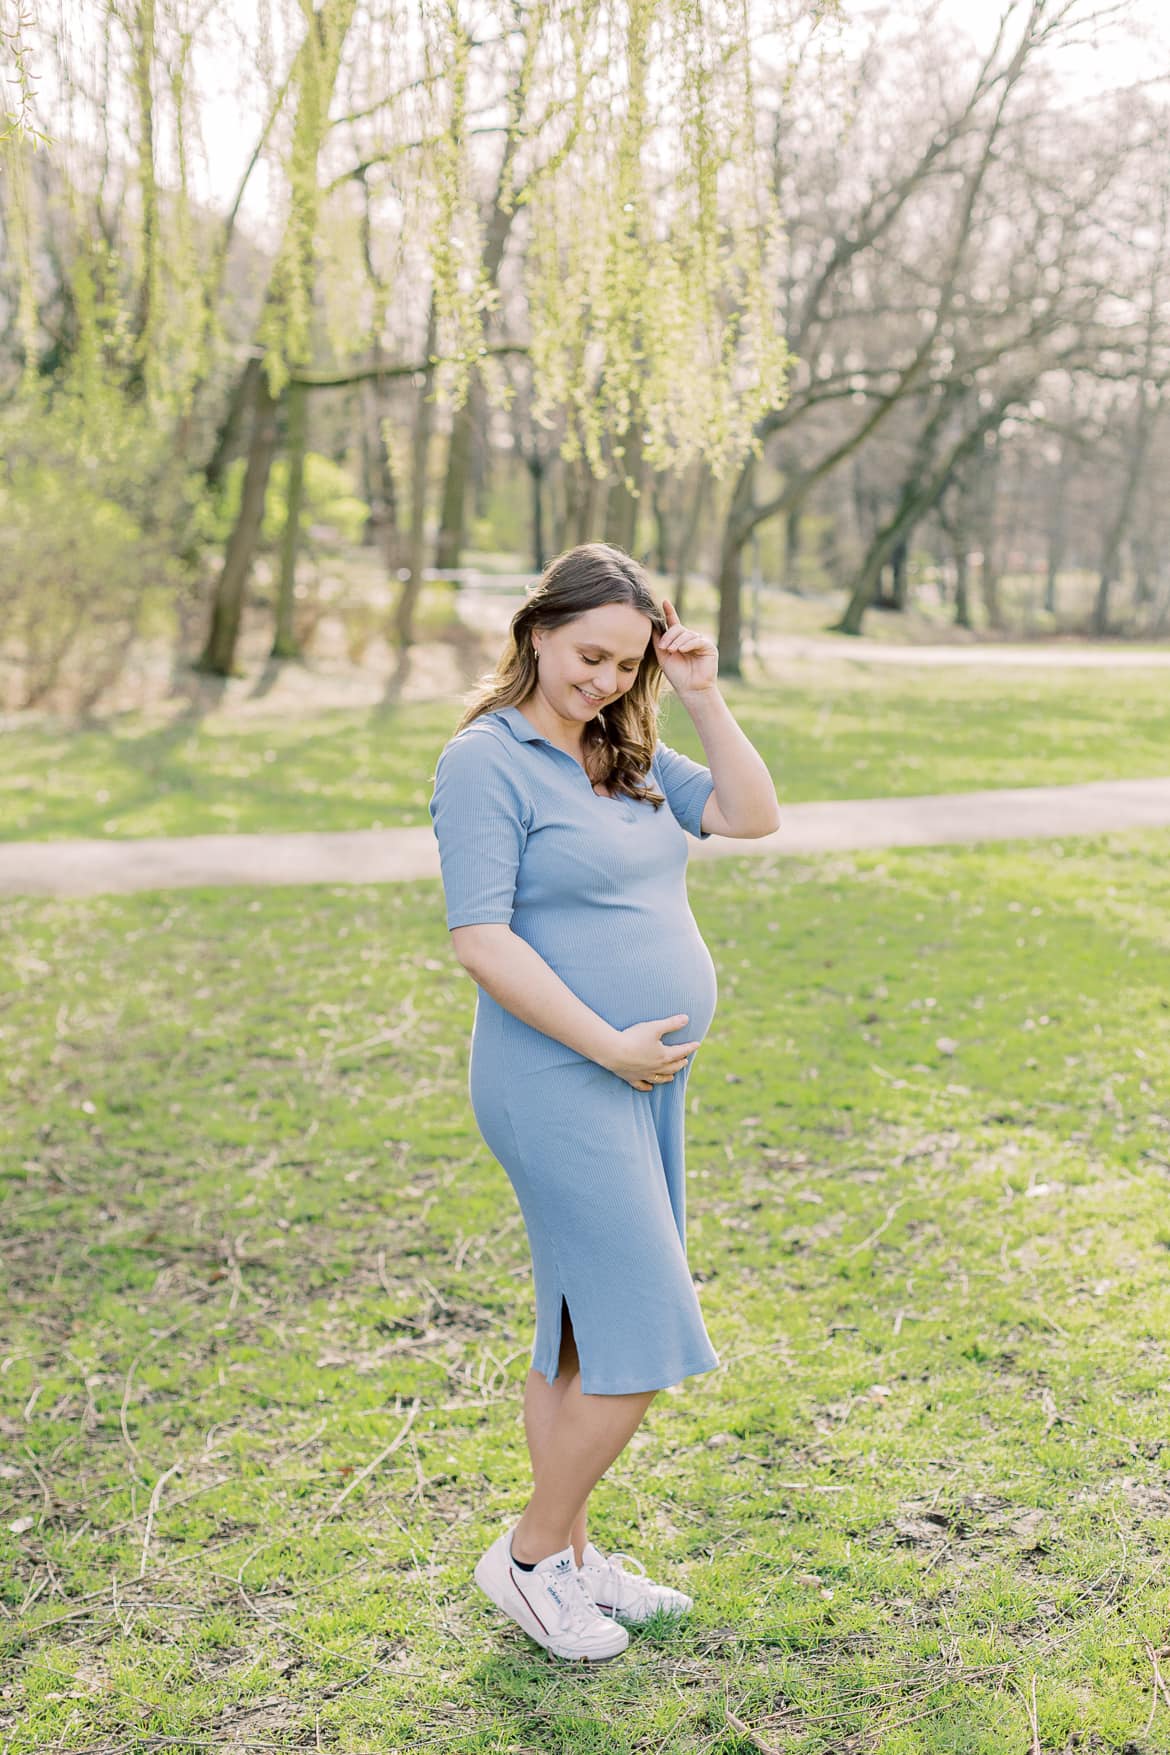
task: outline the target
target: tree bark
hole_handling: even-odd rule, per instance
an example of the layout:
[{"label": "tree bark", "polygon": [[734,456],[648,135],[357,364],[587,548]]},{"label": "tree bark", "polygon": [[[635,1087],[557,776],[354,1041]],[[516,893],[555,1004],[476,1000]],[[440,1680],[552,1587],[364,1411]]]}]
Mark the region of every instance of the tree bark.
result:
[{"label": "tree bark", "polygon": [[[428,465],[434,420],[434,404],[431,396],[435,371],[428,365],[419,394],[414,424],[412,448],[411,525],[409,539],[407,576],[403,581],[394,619],[394,634],[400,654],[405,654],[414,642],[414,619],[417,602],[422,590],[425,562],[425,521]],[[437,314],[435,294],[432,289],[428,318],[425,357],[429,359],[434,350],[437,334]]]},{"label": "tree bark", "polygon": [[458,565],[465,538],[465,508],[474,434],[474,418],[470,383],[467,400],[453,414],[442,500],[440,528],[436,546],[436,565],[443,569],[455,569]]},{"label": "tree bark", "polygon": [[1122,541],[1126,532],[1142,475],[1156,406],[1141,383],[1137,390],[1138,404],[1126,453],[1122,493],[1113,518],[1107,528],[1103,543],[1099,580],[1092,620],[1092,633],[1099,638],[1109,633],[1110,590],[1118,575]]},{"label": "tree bark", "polygon": [[359,388],[362,414],[362,449],[365,496],[371,512],[362,538],[366,543],[379,549],[391,571],[399,565],[399,540],[396,486],[383,435],[381,387],[375,379],[363,381]]},{"label": "tree bark", "polygon": [[802,530],[803,508],[800,504],[789,508],[785,516],[785,544],[784,563],[786,580],[789,591],[798,591],[800,586],[800,564],[802,544]]},{"label": "tree bark", "polygon": [[607,496],[607,485],[603,478],[596,477],[586,461],[582,461],[584,489],[578,504],[578,523],[576,543],[580,544],[593,540],[595,531],[602,527]]},{"label": "tree bark", "polygon": [[903,532],[894,546],[890,558],[890,567],[892,578],[892,592],[891,607],[898,612],[905,611],[907,600],[907,580],[909,543],[912,532],[911,527]]},{"label": "tree bark", "polygon": [[154,351],[152,332],[155,320],[156,268],[158,241],[158,196],[154,159],[154,131],[152,73],[155,51],[155,0],[139,0],[135,8],[132,38],[135,96],[138,118],[138,167],[141,208],[140,242],[142,259],[135,314],[135,357],[126,386],[133,397],[146,395]]},{"label": "tree bark", "polygon": [[246,412],[254,405],[256,379],[261,367],[261,356],[257,352],[249,356],[231,389],[223,422],[217,432],[214,449],[205,467],[204,476],[208,489],[213,492],[218,490],[227,467],[237,452],[240,432]]},{"label": "tree bark", "polygon": [[749,454],[736,482],[722,535],[718,585],[719,600],[717,641],[720,674],[735,677],[742,676],[742,548],[751,528],[745,529],[744,524],[751,516],[757,459]]},{"label": "tree bark", "polygon": [[670,569],[669,540],[669,526],[670,522],[668,510],[669,478],[665,471],[655,470],[651,478],[651,507],[654,524],[654,540],[655,566],[659,574],[665,576]]},{"label": "tree bark", "polygon": [[586,466],[583,459],[579,458],[562,464],[561,477],[563,488],[563,500],[560,517],[556,529],[556,549],[559,554],[574,544],[580,519],[580,502],[586,490]]},{"label": "tree bark", "polygon": [[1066,506],[1068,489],[1071,478],[1071,440],[1066,436],[1062,442],[1056,469],[1056,477],[1051,498],[1047,534],[1046,576],[1044,599],[1044,611],[1055,618],[1057,612],[1057,589],[1059,573],[1063,564],[1066,546]]},{"label": "tree bark", "polygon": [[1134,605],[1139,609],[1147,607],[1153,600],[1154,594],[1151,578],[1153,557],[1151,534],[1148,525],[1131,538],[1130,546],[1134,570]]},{"label": "tree bark", "polygon": [[545,471],[544,460],[538,452],[531,452],[525,459],[529,473],[532,492],[532,554],[534,571],[538,574],[542,573],[546,564],[544,539],[543,504],[543,482]]},{"label": "tree bark", "polygon": [[989,626],[996,631],[1002,630],[1004,622],[1000,591],[997,525],[999,471],[999,452],[997,440],[990,431],[984,436],[981,464],[976,476],[975,493],[977,524],[981,553],[979,577],[980,591]]},{"label": "tree bark", "polygon": [[287,396],[288,422],[288,473],[286,518],[282,537],[276,609],[276,625],[271,657],[283,659],[299,659],[302,655],[294,631],[296,568],[300,541],[307,423],[307,391],[303,385],[289,385]]},{"label": "tree bark", "polygon": [[[636,549],[638,516],[641,504],[640,492],[643,478],[642,451],[642,418],[639,404],[635,403],[628,428],[623,438],[623,456],[614,458],[618,478],[611,482],[606,510],[605,540],[632,555]],[[633,492],[627,484],[627,477],[638,492]]]},{"label": "tree bark", "polygon": [[967,536],[965,529],[959,528],[953,540],[955,571],[954,625],[969,630],[971,626],[969,590],[969,570]]},{"label": "tree bark", "polygon": [[696,552],[698,530],[703,506],[711,483],[711,470],[705,460],[700,459],[696,466],[696,479],[693,492],[689,495],[686,521],[679,544],[672,602],[682,620],[684,616],[683,606],[690,564]]},{"label": "tree bark", "polygon": [[253,419],[239,513],[228,544],[223,567],[214,591],[211,619],[205,645],[196,668],[202,672],[227,677],[233,674],[245,590],[263,515],[267,487],[276,440],[276,404],[269,391],[267,375],[262,370],[257,374],[253,398]]}]

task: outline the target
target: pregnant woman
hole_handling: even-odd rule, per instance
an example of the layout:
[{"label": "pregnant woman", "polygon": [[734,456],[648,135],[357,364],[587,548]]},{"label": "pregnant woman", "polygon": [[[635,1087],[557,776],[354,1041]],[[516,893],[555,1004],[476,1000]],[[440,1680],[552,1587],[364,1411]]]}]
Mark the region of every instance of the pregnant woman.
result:
[{"label": "pregnant woman", "polygon": [[[657,1391],[717,1365],[685,1256],[684,1135],[687,1075],[716,1005],[715,970],[687,901],[687,836],[762,837],[779,827],[777,795],[765,764],[736,722],[717,687],[717,650],[708,637],[684,626],[668,600],[659,609],[640,566],[619,548],[587,543],[557,557],[515,616],[495,673],[484,680],[438,760],[430,811],[438,842],[452,946],[478,987],[470,1060],[469,1095],[481,1135],[515,1187],[532,1251],[537,1326],[523,1409],[535,1489],[518,1520],[493,1543],[474,1568],[478,1585],[537,1642],[562,1659],[613,1658],[629,1643],[626,1628],[660,1609],[684,1612],[693,1602],[587,1540],[588,1494],[630,1440]],[[657,739],[658,701],[667,679],[694,721],[709,767]]]}]

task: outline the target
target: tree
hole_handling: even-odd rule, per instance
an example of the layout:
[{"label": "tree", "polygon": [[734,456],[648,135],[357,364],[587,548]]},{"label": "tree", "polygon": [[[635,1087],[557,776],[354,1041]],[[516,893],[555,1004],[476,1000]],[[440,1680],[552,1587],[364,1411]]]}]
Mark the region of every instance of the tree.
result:
[{"label": "tree", "polygon": [[198,668],[220,676],[230,675],[234,666],[245,589],[261,521],[269,472],[275,449],[275,400],[289,377],[290,364],[300,364],[309,358],[311,294],[316,226],[319,203],[319,159],[328,128],[329,113],[346,37],[353,20],[357,0],[321,0],[320,9],[310,15],[302,54],[298,58],[298,86],[289,165],[290,203],[283,235],[267,287],[257,329],[257,345],[264,355],[255,388],[252,434],[240,512],[213,595],[208,633]]}]

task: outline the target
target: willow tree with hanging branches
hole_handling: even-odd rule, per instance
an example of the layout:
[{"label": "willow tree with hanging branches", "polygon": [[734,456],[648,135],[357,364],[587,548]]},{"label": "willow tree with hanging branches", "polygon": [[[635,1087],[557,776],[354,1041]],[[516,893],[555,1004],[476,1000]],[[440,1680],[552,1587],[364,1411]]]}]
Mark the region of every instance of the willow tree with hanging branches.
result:
[{"label": "willow tree with hanging branches", "polygon": [[[507,409],[513,392],[499,359],[509,349],[529,356],[535,418],[560,437],[560,452],[634,496],[641,464],[677,472],[700,458],[717,481],[754,447],[758,418],[784,402],[789,357],[777,319],[776,267],[783,224],[758,136],[757,53],[833,12],[816,0],[775,0],[764,10],[740,0],[551,0],[526,8],[500,0],[473,13],[458,0],[263,0],[247,15],[227,0],[112,0],[100,13],[48,0],[17,36],[23,66],[41,56],[53,90],[35,120],[52,138],[31,188],[28,135],[13,146],[24,177],[5,177],[4,226],[15,241],[23,224],[33,247],[9,253],[10,306],[21,311],[0,361],[10,396],[120,398],[151,435],[153,464],[188,478],[232,413],[249,459],[239,516],[215,587],[202,663],[230,673],[268,472],[289,384],[357,382],[377,371],[414,372],[437,410],[458,414],[475,373],[487,408]],[[225,86],[243,131],[231,188],[211,184],[203,135],[221,129]],[[501,335],[501,215],[514,250],[520,332]]]}]

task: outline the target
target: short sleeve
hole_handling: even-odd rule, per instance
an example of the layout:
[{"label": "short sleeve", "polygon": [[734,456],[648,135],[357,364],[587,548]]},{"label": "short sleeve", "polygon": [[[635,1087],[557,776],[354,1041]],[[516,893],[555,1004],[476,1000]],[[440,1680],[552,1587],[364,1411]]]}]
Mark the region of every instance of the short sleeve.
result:
[{"label": "short sleeve", "polygon": [[658,742],[655,752],[655,764],[660,785],[672,812],[683,828],[698,839],[709,839],[711,831],[703,831],[700,826],[703,809],[714,788],[714,781],[709,769],[686,755]]},{"label": "short sleeve", "polygon": [[472,924],[511,924],[518,869],[532,819],[532,808],[505,749],[490,731],[478,731],[472,724],[445,745],[436,767],[434,791],[428,807],[438,842],[449,929]]}]

